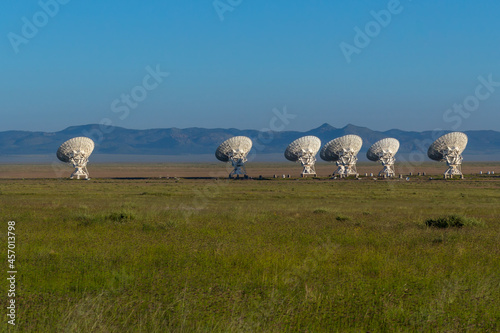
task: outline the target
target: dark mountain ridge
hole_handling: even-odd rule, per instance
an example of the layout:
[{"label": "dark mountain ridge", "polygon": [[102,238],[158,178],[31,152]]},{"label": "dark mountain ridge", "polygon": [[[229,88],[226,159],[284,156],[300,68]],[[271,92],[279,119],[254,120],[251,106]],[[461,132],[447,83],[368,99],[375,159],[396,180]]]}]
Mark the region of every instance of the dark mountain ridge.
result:
[{"label": "dark mountain ridge", "polygon": [[[61,143],[75,136],[86,136],[91,138],[97,143],[94,153],[99,154],[164,155],[212,154],[220,143],[230,137],[238,135],[249,136],[253,141],[255,151],[262,154],[283,153],[289,143],[298,138],[305,135],[313,135],[319,137],[323,144],[337,137],[349,134],[355,134],[361,136],[363,140],[362,153],[367,151],[371,144],[385,137],[394,137],[401,142],[400,154],[426,153],[428,146],[439,136],[450,131],[437,132],[432,131],[416,132],[394,129],[382,132],[350,124],[342,128],[336,128],[326,123],[316,128],[305,132],[293,131],[269,132],[260,132],[256,130],[241,130],[233,128],[225,129],[221,128],[209,129],[196,127],[183,129],[175,128],[160,128],[144,130],[137,130],[118,127],[105,127],[95,124],[69,127],[61,131],[55,132],[7,131],[0,132],[0,155],[23,155],[54,154]],[[477,156],[500,155],[500,132],[489,130],[465,131],[469,138],[469,142],[464,155],[471,154]]]}]

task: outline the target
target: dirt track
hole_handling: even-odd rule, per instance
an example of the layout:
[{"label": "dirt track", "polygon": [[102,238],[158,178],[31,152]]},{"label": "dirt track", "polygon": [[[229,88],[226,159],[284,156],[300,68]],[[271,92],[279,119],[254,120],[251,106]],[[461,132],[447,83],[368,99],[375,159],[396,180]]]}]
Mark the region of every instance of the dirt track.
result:
[{"label": "dirt track", "polygon": [[[89,164],[88,169],[92,178],[126,178],[189,177],[226,177],[229,173],[228,165],[221,163],[194,163],[190,164],[170,163],[152,163],[148,164]],[[33,165],[28,164],[18,165],[6,164],[0,165],[0,178],[68,178],[72,171],[72,167],[60,163],[55,164]],[[290,174],[292,178],[300,176],[301,165],[291,163],[248,163],[247,172],[252,178],[261,175],[265,177],[280,176]],[[424,172],[429,175],[441,175],[446,169],[446,164],[437,163],[425,163],[417,165],[396,165],[396,173],[406,175],[411,172],[415,175]],[[485,172],[493,171],[500,176],[500,162],[474,163],[465,163],[462,169],[464,174],[477,174],[481,171]],[[361,175],[367,173],[377,175],[382,168],[378,163],[359,163],[357,172]],[[315,168],[319,176],[329,176],[336,168],[334,164],[319,163]]]}]

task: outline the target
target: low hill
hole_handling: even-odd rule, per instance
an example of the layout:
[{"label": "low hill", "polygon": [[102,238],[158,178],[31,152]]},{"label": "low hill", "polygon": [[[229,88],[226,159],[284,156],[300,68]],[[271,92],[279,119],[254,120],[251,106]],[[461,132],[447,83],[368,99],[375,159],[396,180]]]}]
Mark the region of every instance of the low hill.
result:
[{"label": "low hill", "polygon": [[[348,125],[342,128],[337,128],[325,123],[319,127],[305,132],[292,131],[272,132],[260,132],[256,130],[222,129],[188,128],[184,129],[174,128],[139,130],[112,127],[102,128],[96,124],[69,127],[61,131],[55,132],[5,131],[0,133],[0,155],[27,155],[54,154],[60,144],[66,140],[76,136],[89,136],[96,142],[95,154],[148,155],[169,155],[212,154],[220,143],[231,136],[244,135],[252,138],[255,151],[261,154],[273,154],[282,153],[290,142],[304,135],[314,135],[320,138],[323,144],[337,137],[348,134],[357,134],[363,138],[362,154],[376,141],[386,137],[396,137],[401,143],[400,154],[426,153],[428,147],[434,140],[445,132],[435,133],[431,131],[418,132],[404,131],[395,129],[383,132],[353,125]],[[469,154],[477,157],[500,156],[500,132],[494,131],[465,131],[470,140],[464,155]]]}]

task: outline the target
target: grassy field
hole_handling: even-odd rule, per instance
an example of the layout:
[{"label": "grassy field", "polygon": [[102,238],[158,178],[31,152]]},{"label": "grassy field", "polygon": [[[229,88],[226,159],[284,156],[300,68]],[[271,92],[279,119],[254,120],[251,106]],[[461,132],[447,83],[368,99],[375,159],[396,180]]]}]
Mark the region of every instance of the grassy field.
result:
[{"label": "grassy field", "polygon": [[[89,181],[58,179],[0,179],[0,209],[2,256],[6,258],[7,221],[16,220],[17,324],[14,331],[25,332],[427,332],[496,332],[500,330],[500,177],[483,175],[462,180],[430,180],[426,177],[389,181],[367,178],[358,180],[296,179],[244,180],[186,179],[93,179]],[[426,226],[425,221],[457,213],[475,222],[461,227],[437,228]],[[2,331],[8,331],[7,318],[3,315]],[[8,284],[4,283],[3,299],[6,305]]]}]

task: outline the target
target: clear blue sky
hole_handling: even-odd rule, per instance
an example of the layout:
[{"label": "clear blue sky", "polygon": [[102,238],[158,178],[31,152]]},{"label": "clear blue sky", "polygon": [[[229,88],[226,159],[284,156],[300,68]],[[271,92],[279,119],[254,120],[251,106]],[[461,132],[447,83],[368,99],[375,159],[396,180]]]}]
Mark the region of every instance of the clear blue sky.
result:
[{"label": "clear blue sky", "polygon": [[[44,13],[39,1],[6,1],[0,2],[1,70],[0,108],[2,115],[0,130],[26,130],[57,131],[69,126],[107,121],[118,126],[140,129],[166,127],[225,127],[260,129],[270,126],[274,107],[297,116],[286,126],[286,130],[308,130],[327,122],[336,127],[342,127],[349,123],[381,130],[396,128],[407,130],[454,129],[458,130],[485,129],[500,130],[500,1],[419,0],[383,1],[350,1],[313,0],[301,1],[227,0],[213,1],[167,1],[163,0],[133,1],[62,1],[57,11],[52,0],[41,0],[48,5]],[[158,67],[169,76],[159,76],[159,82],[148,76],[148,65],[153,72]],[[390,20],[382,15],[382,24],[376,22],[371,12],[389,11]],[[356,26],[365,34],[369,28],[369,44],[356,34]],[[488,81],[489,74],[497,86],[485,87],[478,77]],[[345,56],[345,44],[356,48],[357,52]],[[453,104],[464,104],[472,111],[452,109]],[[120,99],[133,91],[138,102],[133,100]]]}]

